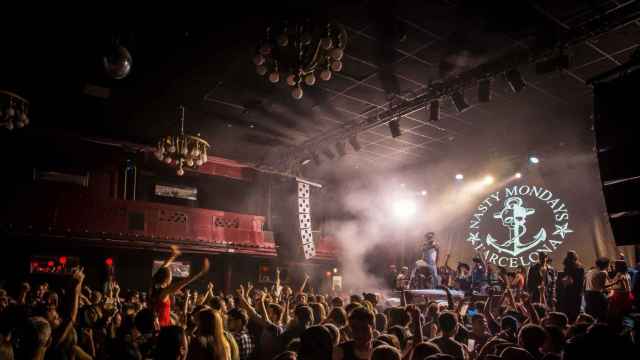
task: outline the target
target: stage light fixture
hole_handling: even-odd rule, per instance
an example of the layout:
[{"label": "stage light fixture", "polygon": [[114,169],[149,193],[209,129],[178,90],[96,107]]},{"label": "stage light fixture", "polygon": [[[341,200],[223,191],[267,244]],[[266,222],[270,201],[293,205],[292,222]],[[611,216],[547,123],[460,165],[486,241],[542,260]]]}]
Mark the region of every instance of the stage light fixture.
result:
[{"label": "stage light fixture", "polygon": [[396,118],[396,119],[390,121],[388,124],[391,134],[392,137],[395,138],[401,136],[401,131],[400,126],[399,119]]},{"label": "stage light fixture", "polygon": [[351,137],[350,136],[349,142],[352,147],[356,152],[361,150],[361,146],[358,140],[356,135],[355,135]]},{"label": "stage light fixture", "polygon": [[489,175],[487,175],[483,180],[483,184],[485,185],[489,185],[493,184],[494,180],[493,176]]},{"label": "stage light fixture", "polygon": [[454,92],[450,95],[453,102],[458,112],[462,112],[468,108],[469,104],[465,100],[463,92],[458,90]]},{"label": "stage light fixture", "polygon": [[540,160],[537,156],[530,156],[529,158],[529,162],[532,164],[537,164],[541,161]]},{"label": "stage light fixture", "polygon": [[487,78],[479,80],[478,85],[478,101],[481,102],[489,102],[491,99],[491,80]]},{"label": "stage light fixture", "polygon": [[439,119],[439,100],[432,100],[430,103],[429,107],[430,111],[430,115],[429,120],[432,122],[437,122]]},{"label": "stage light fixture", "polygon": [[426,190],[422,190],[421,193],[422,196],[426,196],[427,195],[427,191]]},{"label": "stage light fixture", "polygon": [[333,268],[333,273],[336,274],[338,273],[338,269],[337,268]]},{"label": "stage light fixture", "polygon": [[519,172],[518,171],[515,175],[515,178],[519,179],[522,178],[522,174]]},{"label": "stage light fixture", "polygon": [[462,174],[456,174],[455,177],[456,180],[460,181],[464,179],[464,175]]},{"label": "stage light fixture", "polygon": [[340,158],[346,155],[346,144],[343,142],[337,142],[336,145],[336,150]]},{"label": "stage light fixture", "polygon": [[408,199],[402,199],[394,202],[393,207],[393,213],[396,218],[401,219],[405,219],[412,215],[416,213],[416,204],[412,201]]},{"label": "stage light fixture", "polygon": [[320,166],[321,164],[321,160],[319,154],[318,154],[314,152],[312,155],[312,160],[313,158],[314,163],[316,166]]},{"label": "stage light fixture", "polygon": [[311,161],[311,159],[304,159],[301,163],[303,166],[309,164]]},{"label": "stage light fixture", "polygon": [[526,85],[524,81],[520,72],[516,69],[511,69],[506,72],[505,75],[507,81],[512,90],[512,91],[517,92],[516,93],[521,91]]},{"label": "stage light fixture", "polygon": [[327,158],[331,160],[335,158],[335,154],[328,148],[326,148],[323,152],[323,153]]}]

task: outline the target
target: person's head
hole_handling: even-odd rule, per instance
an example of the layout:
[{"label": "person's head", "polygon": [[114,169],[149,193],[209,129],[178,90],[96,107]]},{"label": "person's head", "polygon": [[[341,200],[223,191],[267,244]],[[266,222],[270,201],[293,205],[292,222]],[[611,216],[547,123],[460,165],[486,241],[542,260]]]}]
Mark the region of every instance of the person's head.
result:
[{"label": "person's head", "polygon": [[352,337],[356,344],[361,346],[368,343],[373,340],[374,320],[374,315],[370,311],[363,307],[360,307],[353,310],[349,315],[349,326],[352,332]]},{"label": "person's head", "polygon": [[169,326],[161,329],[157,340],[156,355],[155,359],[164,360],[184,360],[187,358],[188,350],[188,344],[186,335],[184,329],[179,326]]},{"label": "person's head", "polygon": [[441,353],[441,351],[438,346],[433,343],[425,342],[421,342],[415,346],[412,356],[411,360],[423,360],[429,356]]},{"label": "person's head", "polygon": [[[392,335],[396,338],[399,343],[399,349],[402,350],[405,348],[408,339],[407,338],[406,328],[398,325],[391,327],[387,329],[388,334]],[[395,344],[391,344],[394,345],[395,347]]]},{"label": "person's head", "polygon": [[368,301],[375,307],[378,303],[379,300],[377,295],[373,293],[364,293],[363,296],[364,300]]},{"label": "person's head", "polygon": [[314,318],[314,324],[317,325],[321,324],[322,322],[326,317],[326,313],[324,307],[319,303],[310,303],[309,305],[313,312]]},{"label": "person's head", "polygon": [[614,264],[614,269],[616,274],[626,274],[628,271],[628,267],[627,263],[623,260],[616,260]]},{"label": "person's head", "polygon": [[300,293],[295,296],[295,303],[301,305],[306,305],[308,300],[306,294],[302,293]]},{"label": "person's head", "polygon": [[209,299],[208,304],[212,309],[217,310],[224,314],[226,314],[227,310],[227,307],[225,299],[221,297],[217,296],[213,296],[213,297]]},{"label": "person's head", "polygon": [[329,332],[331,336],[332,342],[334,347],[339,345],[340,343],[340,332],[339,328],[335,325],[330,323],[327,323],[323,325]]},{"label": "person's head", "polygon": [[472,331],[473,333],[479,336],[485,334],[487,330],[487,324],[485,316],[482,314],[476,314],[471,317]]},{"label": "person's head", "polygon": [[538,262],[543,265],[547,264],[549,260],[548,254],[546,252],[540,251],[538,253],[538,258],[539,258]]},{"label": "person's head", "polygon": [[149,334],[154,333],[157,329],[155,325],[156,323],[156,316],[152,310],[147,308],[141,310],[135,315],[134,324],[135,328],[142,334]]},{"label": "person's head", "polygon": [[439,308],[437,303],[436,302],[432,302],[428,304],[426,312],[426,320],[429,321],[436,321],[437,317],[439,313]]},{"label": "person's head", "polygon": [[382,313],[379,313],[375,315],[375,320],[376,330],[380,332],[384,332],[386,330],[387,326],[387,319],[386,315]]},{"label": "person's head", "polygon": [[344,305],[344,301],[339,297],[334,297],[331,301],[331,306],[335,308],[338,307],[343,307]]},{"label": "person's head", "polygon": [[536,353],[540,351],[546,340],[547,336],[545,329],[541,326],[533,324],[528,324],[523,326],[520,330],[518,337],[518,343],[528,351]]},{"label": "person's head", "polygon": [[566,338],[564,332],[560,327],[554,326],[545,326],[545,330],[547,334],[546,340],[543,346],[543,352],[548,353],[554,353],[558,354],[562,352],[565,342]]},{"label": "person's head", "polygon": [[20,348],[24,358],[29,359],[39,353],[44,354],[51,344],[52,340],[51,336],[52,332],[52,328],[47,320],[41,317],[31,317],[28,318],[24,327],[24,331],[21,337],[21,346]]},{"label": "person's head", "polygon": [[362,302],[363,300],[361,296],[357,294],[352,294],[350,297],[350,303],[358,303],[358,304]]},{"label": "person's head", "polygon": [[458,329],[458,323],[457,316],[453,312],[449,311],[445,311],[438,316],[438,326],[442,333],[446,337],[450,337],[454,336]]},{"label": "person's head", "polygon": [[402,268],[401,266],[401,274],[406,275],[408,275],[409,271],[409,268],[407,266],[403,266]]},{"label": "person's head", "polygon": [[518,321],[515,317],[511,316],[503,316],[501,319],[500,324],[501,330],[511,332],[515,334],[518,330],[518,325],[519,327]]},{"label": "person's head", "polygon": [[398,325],[405,326],[409,323],[410,319],[406,312],[404,308],[400,307],[395,307],[390,309],[389,313],[388,322],[388,327],[392,327]]},{"label": "person's head", "polygon": [[42,282],[44,283],[39,284],[37,288],[36,289],[36,296],[38,299],[42,299],[45,294],[48,290],[49,286],[47,282]]},{"label": "person's head", "polygon": [[280,324],[282,321],[283,309],[279,304],[271,303],[267,306],[267,313],[271,321],[276,324]]},{"label": "person's head", "polygon": [[297,360],[297,353],[293,351],[285,351],[277,355],[272,359],[274,360]]},{"label": "person's head", "polygon": [[381,342],[381,345],[388,345],[394,347],[398,349],[401,349],[401,344],[399,339],[396,335],[392,334],[384,334],[379,336],[376,340]]},{"label": "person's head", "polygon": [[586,313],[580,313],[577,317],[575,321],[575,324],[585,324],[590,325],[594,323],[595,321],[594,317]]},{"label": "person's head", "polygon": [[156,272],[153,276],[153,280],[152,278],[154,288],[165,288],[171,284],[172,279],[172,275],[170,270],[168,267],[162,266]]},{"label": "person's head", "polygon": [[394,347],[387,345],[384,345],[374,348],[370,360],[401,360],[402,356],[399,350]]},{"label": "person's head", "polygon": [[209,336],[220,337],[220,338],[224,336],[224,323],[221,315],[219,311],[211,309],[205,309],[197,312],[197,319],[198,333],[203,336]]},{"label": "person's head", "polygon": [[567,315],[561,312],[549,312],[547,316],[542,322],[543,326],[554,326],[558,327],[564,331],[569,323]]},{"label": "person's head", "polygon": [[596,260],[595,264],[598,269],[602,271],[606,271],[608,269],[610,262],[609,258],[605,257],[600,257]]},{"label": "person's head", "polygon": [[470,268],[468,264],[466,263],[458,263],[457,270],[458,273],[462,275],[466,275],[470,272]]},{"label": "person's head", "polygon": [[240,332],[244,330],[248,322],[248,315],[244,309],[235,308],[227,311],[227,326],[229,331],[235,333]]},{"label": "person's head", "polygon": [[566,339],[567,338],[569,339],[577,336],[581,336],[586,334],[589,328],[592,324],[584,323],[579,323],[577,322],[568,328]]},{"label": "person's head", "polygon": [[507,360],[534,360],[534,358],[529,352],[524,349],[513,346],[508,346],[500,352],[500,359]]},{"label": "person's head", "polygon": [[564,264],[565,269],[571,269],[576,267],[578,263],[578,258],[577,253],[573,250],[569,250],[571,251],[568,251],[563,261],[563,266]]},{"label": "person's head", "polygon": [[355,309],[360,307],[364,307],[361,304],[357,303],[350,303],[346,305],[344,309],[345,309],[347,315],[348,315]]},{"label": "person's head", "polygon": [[427,232],[425,235],[425,240],[428,241],[432,241],[434,238],[435,237],[435,233],[433,232]]},{"label": "person's head", "polygon": [[327,328],[321,325],[316,325],[308,328],[300,335],[300,345],[298,353],[299,359],[304,360],[310,359],[315,360],[332,360],[333,343],[330,332]]},{"label": "person's head", "polygon": [[294,318],[297,326],[306,328],[310,326],[314,323],[314,318],[312,309],[308,306],[304,305],[300,305],[295,308],[294,313]]},{"label": "person's head", "polygon": [[330,312],[327,317],[326,321],[335,325],[339,327],[343,327],[347,325],[347,316],[346,311],[342,308],[338,307],[334,307]]}]

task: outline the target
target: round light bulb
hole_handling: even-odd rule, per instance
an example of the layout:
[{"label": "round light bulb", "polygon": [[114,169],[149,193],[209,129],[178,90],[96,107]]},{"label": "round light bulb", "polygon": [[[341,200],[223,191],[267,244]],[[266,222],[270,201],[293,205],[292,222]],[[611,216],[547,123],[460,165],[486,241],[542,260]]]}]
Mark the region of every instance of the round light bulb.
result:
[{"label": "round light bulb", "polygon": [[296,87],[292,90],[291,94],[294,99],[301,99],[303,95],[303,91],[301,87]]},{"label": "round light bulb", "polygon": [[316,80],[316,78],[314,74],[312,73],[308,74],[304,77],[305,84],[311,86],[315,84]]},{"label": "round light bulb", "polygon": [[202,160],[200,159],[199,158],[196,162],[197,167],[198,166],[202,166],[203,164]]},{"label": "round light bulb", "polygon": [[267,72],[267,68],[263,65],[261,65],[256,67],[256,73],[261,76],[264,76]]},{"label": "round light bulb", "polygon": [[256,54],[253,59],[254,64],[257,66],[263,65],[266,59],[265,58],[262,54]]},{"label": "round light bulb", "polygon": [[279,73],[275,71],[274,71],[269,74],[269,81],[273,83],[277,83],[279,80]]},{"label": "round light bulb", "polygon": [[169,150],[169,153],[175,153],[176,149],[177,148],[173,145],[171,145],[168,150]]},{"label": "round light bulb", "polygon": [[178,176],[183,176],[184,174],[184,170],[182,168],[178,168],[177,173]]},{"label": "round light bulb", "polygon": [[327,69],[323,69],[320,74],[320,78],[324,81],[327,81],[331,79],[332,75],[332,74],[331,70]]},{"label": "round light bulb", "polygon": [[296,84],[296,76],[293,74],[291,74],[287,76],[286,80],[288,85],[291,86],[295,86]]},{"label": "round light bulb", "polygon": [[335,48],[330,51],[330,56],[335,60],[341,60],[344,54],[344,53],[343,49],[337,48]]},{"label": "round light bulb", "polygon": [[183,146],[181,152],[183,156],[184,154],[184,156],[188,155],[188,151],[189,152],[187,147],[185,146]]},{"label": "round light bulb", "polygon": [[172,162],[172,158],[170,157],[166,157],[165,159],[164,157],[164,161],[166,164],[170,164]]},{"label": "round light bulb", "polygon": [[320,46],[325,50],[329,50],[333,45],[332,39],[327,37],[328,38],[322,38],[320,41]]},{"label": "round light bulb", "polygon": [[287,35],[283,33],[284,34],[280,34],[277,38],[277,41],[278,45],[282,47],[286,47],[288,44],[288,40],[289,40]]},{"label": "round light bulb", "polygon": [[194,166],[194,162],[193,159],[188,159],[186,162],[187,166],[192,167]]},{"label": "round light bulb", "polygon": [[333,72],[338,72],[342,70],[342,62],[340,61],[335,61],[331,63],[331,70],[335,71]]}]

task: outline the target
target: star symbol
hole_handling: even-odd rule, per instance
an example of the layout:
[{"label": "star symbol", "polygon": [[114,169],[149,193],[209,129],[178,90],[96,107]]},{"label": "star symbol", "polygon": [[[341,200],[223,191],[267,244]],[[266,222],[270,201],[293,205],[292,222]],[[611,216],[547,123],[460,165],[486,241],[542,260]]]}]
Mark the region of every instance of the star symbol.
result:
[{"label": "star symbol", "polygon": [[561,239],[565,239],[566,234],[571,233],[573,233],[573,230],[569,229],[568,228],[568,223],[563,224],[565,225],[555,225],[557,231],[553,232],[553,235],[559,235],[563,238]]},{"label": "star symbol", "polygon": [[467,238],[467,242],[468,241],[472,242],[472,246],[475,246],[476,242],[480,242],[481,240],[479,237],[479,233],[477,232],[475,233],[469,233],[469,237]]}]

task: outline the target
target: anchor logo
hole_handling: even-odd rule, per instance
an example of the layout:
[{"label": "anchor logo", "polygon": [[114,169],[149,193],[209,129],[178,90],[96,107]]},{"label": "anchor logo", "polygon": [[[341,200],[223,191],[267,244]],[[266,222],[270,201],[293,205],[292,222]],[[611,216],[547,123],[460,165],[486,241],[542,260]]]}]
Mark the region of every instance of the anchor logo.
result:
[{"label": "anchor logo", "polygon": [[503,226],[509,229],[509,239],[501,244],[488,233],[486,237],[486,243],[497,250],[500,253],[506,253],[515,257],[522,253],[535,247],[539,244],[545,241],[547,237],[546,231],[542,226],[530,242],[521,241],[527,231],[526,225],[526,218],[535,213],[535,209],[525,207],[523,200],[519,197],[511,197],[505,200],[503,209],[499,212],[495,213],[493,217],[501,220]]}]

